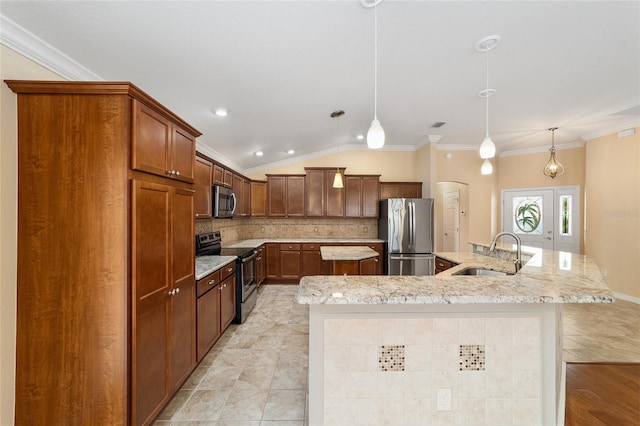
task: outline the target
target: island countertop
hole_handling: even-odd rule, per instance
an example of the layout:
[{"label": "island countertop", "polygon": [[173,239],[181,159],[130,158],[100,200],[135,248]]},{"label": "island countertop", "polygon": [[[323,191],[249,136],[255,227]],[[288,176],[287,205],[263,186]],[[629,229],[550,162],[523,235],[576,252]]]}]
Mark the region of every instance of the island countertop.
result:
[{"label": "island countertop", "polygon": [[502,276],[470,276],[452,275],[456,272],[467,267],[480,267],[513,272],[513,251],[502,248],[488,256],[488,244],[473,243],[474,252],[456,252],[438,253],[439,256],[460,264],[435,276],[311,276],[302,278],[296,298],[302,304],[448,304],[511,303],[612,303],[614,298],[594,261],[583,255],[525,247],[528,261],[517,274]]},{"label": "island countertop", "polygon": [[320,249],[322,259],[331,261],[336,260],[350,260],[357,261],[379,256],[377,252],[369,247],[365,246],[349,246],[345,247],[341,246],[322,246]]}]

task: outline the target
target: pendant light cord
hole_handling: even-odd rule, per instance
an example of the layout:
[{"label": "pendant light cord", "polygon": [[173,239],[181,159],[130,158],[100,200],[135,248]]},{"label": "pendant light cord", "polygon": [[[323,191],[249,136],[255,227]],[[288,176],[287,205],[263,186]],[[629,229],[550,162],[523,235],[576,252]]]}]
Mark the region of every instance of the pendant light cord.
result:
[{"label": "pendant light cord", "polygon": [[374,8],[374,119],[378,120],[377,119],[377,77],[378,49],[377,25],[377,4]]},{"label": "pendant light cord", "polygon": [[489,134],[489,50],[487,50],[486,53],[486,90],[487,88],[486,95],[486,136],[490,135]]}]

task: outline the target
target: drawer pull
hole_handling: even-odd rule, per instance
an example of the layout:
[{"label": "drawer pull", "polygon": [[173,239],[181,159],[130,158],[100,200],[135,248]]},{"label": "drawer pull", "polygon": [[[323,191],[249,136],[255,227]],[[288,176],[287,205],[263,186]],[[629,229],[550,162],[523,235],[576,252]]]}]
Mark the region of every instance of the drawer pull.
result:
[{"label": "drawer pull", "polygon": [[231,272],[233,269],[234,268],[231,267],[227,268],[227,272]]},{"label": "drawer pull", "polygon": [[215,279],[213,279],[207,282],[209,283],[206,284],[210,285],[214,285],[215,283]]}]

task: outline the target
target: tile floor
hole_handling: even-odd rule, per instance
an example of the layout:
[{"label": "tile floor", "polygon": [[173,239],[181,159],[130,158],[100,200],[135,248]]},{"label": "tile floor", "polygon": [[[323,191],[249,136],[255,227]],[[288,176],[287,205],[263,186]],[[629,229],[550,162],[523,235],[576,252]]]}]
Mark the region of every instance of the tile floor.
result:
[{"label": "tile floor", "polygon": [[262,287],[256,308],[242,325],[232,324],[199,365],[153,425],[190,426],[303,426],[306,413],[308,362],[308,305],[298,305],[295,301],[296,285],[270,285]]},{"label": "tile floor", "polygon": [[[158,426],[301,426],[305,425],[307,389],[308,349],[308,309],[306,305],[298,305],[293,299],[298,287],[294,285],[270,285],[262,287],[257,306],[243,325],[231,325],[154,423]],[[620,300],[613,304],[601,305],[580,304],[564,306],[565,361],[640,362],[640,305]]]}]

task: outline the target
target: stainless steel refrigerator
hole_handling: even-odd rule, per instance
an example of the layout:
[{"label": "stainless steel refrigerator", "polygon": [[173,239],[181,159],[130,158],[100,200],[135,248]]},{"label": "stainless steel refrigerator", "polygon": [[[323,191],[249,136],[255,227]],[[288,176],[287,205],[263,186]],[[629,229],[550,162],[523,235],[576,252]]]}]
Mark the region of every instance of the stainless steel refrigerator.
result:
[{"label": "stainless steel refrigerator", "polygon": [[380,201],[380,213],[378,234],[379,238],[385,241],[385,254],[384,268],[386,275],[434,275],[434,229],[433,218],[434,200],[430,198],[413,199],[403,198],[391,198]]}]

